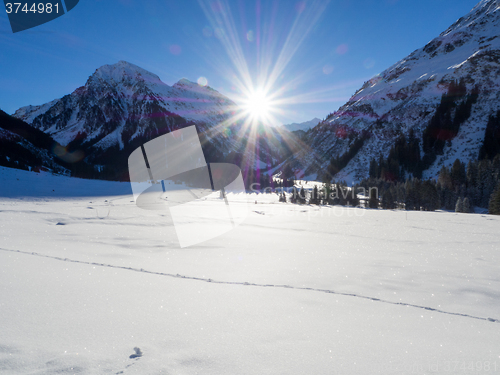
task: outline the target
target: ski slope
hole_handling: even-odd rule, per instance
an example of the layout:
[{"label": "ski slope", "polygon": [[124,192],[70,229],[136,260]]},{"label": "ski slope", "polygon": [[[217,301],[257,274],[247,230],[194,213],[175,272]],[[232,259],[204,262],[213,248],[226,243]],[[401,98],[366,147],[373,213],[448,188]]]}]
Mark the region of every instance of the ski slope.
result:
[{"label": "ski slope", "polygon": [[[385,211],[354,208],[301,206],[279,203],[275,194],[250,194],[251,211],[243,224],[223,236],[182,250],[178,245],[171,219],[165,212],[145,211],[136,207],[128,184],[85,180],[0,168],[0,374],[377,374],[500,374],[500,217],[440,212]],[[143,356],[131,358],[138,347]]]}]

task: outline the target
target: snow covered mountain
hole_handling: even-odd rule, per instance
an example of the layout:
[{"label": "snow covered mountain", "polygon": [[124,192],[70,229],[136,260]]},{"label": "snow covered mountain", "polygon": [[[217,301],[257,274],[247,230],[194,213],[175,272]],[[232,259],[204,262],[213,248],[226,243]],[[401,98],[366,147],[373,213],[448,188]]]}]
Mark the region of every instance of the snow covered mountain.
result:
[{"label": "snow covered mountain", "polygon": [[[126,178],[126,161],[130,152],[145,142],[167,132],[195,124],[197,127],[205,154],[209,161],[220,161],[229,158],[245,164],[245,169],[267,168],[277,164],[291,152],[283,148],[276,138],[269,140],[265,137],[248,136],[251,129],[243,128],[241,122],[234,121],[233,117],[239,110],[235,103],[212,88],[182,79],[172,86],[163,83],[158,76],[128,62],[121,61],[113,65],[105,65],[96,70],[83,86],[64,97],[39,106],[26,106],[17,110],[14,116],[47,133],[71,152],[81,150],[85,154],[84,161],[100,170],[106,168],[120,171],[118,175],[109,171],[107,177],[122,179]],[[266,132],[277,133],[272,128]]]},{"label": "snow covered mountain", "polygon": [[[396,138],[402,134],[407,136],[412,128],[420,142],[421,153],[424,157],[422,137],[432,118],[436,113],[443,94],[447,93],[453,83],[462,82],[468,95],[477,90],[477,100],[472,106],[469,117],[461,124],[457,134],[448,140],[433,162],[423,173],[423,177],[435,177],[443,164],[448,165],[458,158],[466,162],[477,157],[483,140],[489,116],[495,114],[500,107],[500,0],[482,0],[469,13],[458,20],[440,35],[424,46],[365,83],[346,103],[308,134],[309,149],[304,149],[289,160],[290,164],[307,176],[316,177],[316,173],[326,170],[331,158],[348,154],[349,148],[353,153],[343,160],[350,160],[337,176],[350,182],[368,176],[370,160],[381,155],[386,158]],[[456,108],[467,99],[463,96],[454,99],[450,121],[456,116]]]},{"label": "snow covered mountain", "polygon": [[316,126],[317,124],[321,122],[321,120],[317,118],[312,119],[312,120],[300,123],[295,123],[283,125],[283,127],[290,131],[299,131],[297,130],[307,131],[312,128]]},{"label": "snow covered mountain", "polygon": [[229,119],[236,105],[227,98],[209,87],[204,87],[184,79],[172,86],[168,86],[160,80],[158,76],[128,62],[121,61],[113,65],[103,65],[87,80],[86,84],[60,99],[38,106],[23,107],[15,112],[14,116],[51,135],[61,144],[66,145],[85,134],[85,142],[95,142],[95,147],[104,149],[117,144],[123,149],[123,144],[144,133],[152,126],[165,126],[170,129],[178,124],[175,118],[180,116],[187,121],[196,122],[199,126],[212,127]]}]

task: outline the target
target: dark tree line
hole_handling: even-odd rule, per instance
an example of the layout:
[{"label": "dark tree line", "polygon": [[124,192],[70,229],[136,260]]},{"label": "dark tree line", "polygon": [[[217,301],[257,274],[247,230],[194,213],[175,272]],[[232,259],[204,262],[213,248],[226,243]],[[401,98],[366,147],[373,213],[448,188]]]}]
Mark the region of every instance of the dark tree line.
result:
[{"label": "dark tree line", "polygon": [[43,166],[43,160],[28,149],[24,147],[19,144],[14,140],[0,137],[0,165],[3,166],[13,168],[28,170],[31,168],[37,169]]},{"label": "dark tree line", "polygon": [[442,208],[459,212],[471,212],[473,207],[489,208],[490,213],[500,214],[500,153],[492,160],[486,159],[478,161],[470,161],[467,165],[457,159],[451,167],[442,166],[437,180],[421,180],[417,178],[408,179],[404,182],[382,178],[370,178],[362,181],[360,185],[367,189],[371,186],[377,187],[380,195],[380,206],[387,209],[402,208],[409,210],[434,210]]},{"label": "dark tree line", "polygon": [[[43,153],[55,162],[65,168],[69,169],[67,163],[64,163],[53,151],[61,146],[48,135],[40,130],[33,127],[21,120],[9,115],[0,109],[0,165],[13,168],[36,171],[45,168],[52,168],[43,159],[39,153]],[[8,131],[1,135],[2,129]]]},{"label": "dark tree line", "polygon": [[470,212],[473,206],[484,208],[488,208],[495,188],[499,185],[500,177],[500,153],[492,160],[471,161],[466,165],[458,160],[455,161],[451,168],[443,166],[440,172],[437,184],[440,195],[441,204],[445,209],[452,210],[457,209],[457,203],[462,200],[462,206],[458,205],[458,212],[460,208],[465,212]]},{"label": "dark tree line", "polygon": [[421,179],[422,171],[422,164],[420,156],[420,147],[419,142],[414,133],[413,129],[411,129],[408,138],[404,135],[402,135],[396,140],[395,145],[391,147],[387,159],[384,159],[381,155],[378,161],[375,159],[371,159],[369,170],[369,177],[374,179],[381,178],[388,181],[403,181],[408,174]]},{"label": "dark tree line", "polygon": [[497,187],[491,197],[489,204],[489,213],[492,214],[496,215],[500,215],[500,184],[498,184]]},{"label": "dark tree line", "polygon": [[365,142],[369,137],[369,131],[364,131],[358,136],[354,137],[350,145],[348,150],[343,154],[339,156],[335,157],[331,159],[327,169],[327,175],[330,179],[336,175],[339,171],[346,167],[349,162],[350,162],[363,146]]},{"label": "dark tree line", "polygon": [[[439,194],[436,185],[435,181],[427,180],[422,181],[418,178],[407,179],[405,182],[391,181],[379,178],[371,178],[360,181],[359,186],[370,192],[368,203],[370,208],[397,209],[434,211],[440,208]],[[373,192],[373,187],[377,187],[378,197],[372,196]]]},{"label": "dark tree line", "polygon": [[423,133],[423,149],[424,153],[423,162],[423,169],[427,169],[436,159],[436,155],[442,155],[446,144],[450,144],[452,139],[456,137],[462,124],[470,117],[472,106],[477,100],[479,92],[477,86],[468,94],[464,80],[462,79],[458,82],[454,81],[450,82],[447,92],[441,96],[441,100],[432,118]]},{"label": "dark tree line", "polygon": [[490,159],[494,158],[498,154],[500,154],[500,109],[494,117],[494,115],[490,116],[488,121],[482,146],[480,150],[479,157],[480,160],[486,159]]},{"label": "dark tree line", "polygon": [[326,183],[319,189],[316,184],[310,192],[305,190],[304,185],[299,189],[295,186],[292,188],[289,200],[292,203],[318,205],[338,205],[355,207],[359,206],[360,202],[357,196],[357,191],[354,187],[350,189],[344,181],[340,182]]}]

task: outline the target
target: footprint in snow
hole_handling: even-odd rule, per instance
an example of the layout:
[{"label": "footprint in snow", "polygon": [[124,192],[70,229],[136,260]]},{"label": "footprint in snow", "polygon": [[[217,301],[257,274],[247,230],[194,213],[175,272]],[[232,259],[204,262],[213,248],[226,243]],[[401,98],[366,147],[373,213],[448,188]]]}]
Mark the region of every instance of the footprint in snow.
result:
[{"label": "footprint in snow", "polygon": [[[129,356],[130,359],[139,359],[143,354],[139,347],[135,347],[134,350],[135,352],[136,353]],[[125,370],[126,370],[136,363],[135,362],[129,364],[122,370],[114,374],[117,375],[124,374]]]},{"label": "footprint in snow", "polygon": [[130,356],[128,357],[132,359],[142,357],[143,354],[141,350],[139,349],[141,348],[136,347],[134,348],[135,354],[130,355]]}]

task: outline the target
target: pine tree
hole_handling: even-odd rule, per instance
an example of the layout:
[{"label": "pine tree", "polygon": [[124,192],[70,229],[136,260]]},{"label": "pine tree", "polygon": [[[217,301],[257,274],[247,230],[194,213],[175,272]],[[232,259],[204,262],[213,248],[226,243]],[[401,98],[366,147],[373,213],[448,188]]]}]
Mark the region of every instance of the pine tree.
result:
[{"label": "pine tree", "polygon": [[359,199],[356,193],[356,189],[354,185],[350,190],[346,198],[347,204],[350,206],[354,207],[358,207],[360,204],[360,203]]},{"label": "pine tree", "polygon": [[[462,188],[462,185],[458,185],[458,182],[455,183],[453,178],[452,173],[446,166],[442,166],[441,170],[438,178],[439,192],[440,201],[443,207],[448,210],[454,210],[457,200],[458,196],[457,192]],[[455,173],[456,181],[461,181],[461,162],[455,163]],[[465,186],[463,189],[465,190]]]},{"label": "pine tree", "polygon": [[382,195],[382,202],[381,204],[383,209],[393,209],[395,208],[394,199],[390,189],[388,189],[384,191]]},{"label": "pine tree", "polygon": [[495,116],[490,116],[486,129],[483,144],[480,150],[479,157],[480,160],[485,159],[491,159],[495,157],[500,151],[500,109]]},{"label": "pine tree", "polygon": [[408,210],[414,210],[415,208],[415,201],[413,185],[413,180],[412,180],[407,179],[405,185],[405,209]]},{"label": "pine tree", "polygon": [[422,208],[422,195],[423,197],[422,188],[422,184],[420,180],[418,179],[414,179],[414,195],[416,200],[415,205],[416,210],[421,210]]},{"label": "pine tree", "polygon": [[404,184],[402,183],[398,183],[398,184],[396,187],[396,199],[398,203],[398,205],[399,205],[406,201],[405,200],[406,198]]},{"label": "pine tree", "polygon": [[406,181],[405,188],[405,204],[406,210],[420,210],[422,205],[422,184],[420,180],[416,178]]},{"label": "pine tree", "polygon": [[290,198],[290,202],[294,204],[297,203],[298,203],[298,191],[296,187],[294,186],[293,186],[291,196]]},{"label": "pine tree", "polygon": [[330,183],[325,183],[323,186],[323,204],[328,205],[330,204],[330,201],[331,187]]},{"label": "pine tree", "polygon": [[458,159],[456,159],[452,167],[451,172],[451,176],[453,187],[461,186],[461,185],[466,183],[466,178],[465,163],[463,163]]},{"label": "pine tree", "polygon": [[368,204],[369,208],[373,208],[376,209],[379,207],[378,193],[377,189],[370,188],[369,192],[369,196],[370,195]]},{"label": "pine tree", "polygon": [[336,186],[338,193],[338,204],[343,205],[343,206],[347,204],[347,199],[346,199],[348,195],[347,188],[344,184],[339,182],[339,183],[336,184]]},{"label": "pine tree", "polygon": [[472,209],[470,201],[468,197],[466,197],[463,201],[463,212],[466,213],[471,213],[472,211]]},{"label": "pine tree", "polygon": [[372,178],[378,178],[378,166],[376,161],[373,157],[370,162],[369,171],[369,177]]},{"label": "pine tree", "polygon": [[463,209],[463,202],[461,198],[459,197],[456,203],[455,210],[455,212],[462,213],[460,212],[464,212]]},{"label": "pine tree", "polygon": [[499,182],[495,190],[491,196],[489,203],[489,213],[495,215],[500,215],[500,184]]},{"label": "pine tree", "polygon": [[475,161],[469,161],[467,166],[466,179],[466,186],[467,190],[466,191],[467,196],[471,198],[471,204],[478,205],[479,201],[479,195],[477,186],[478,172],[478,163]]},{"label": "pine tree", "polygon": [[440,200],[438,192],[435,181],[426,180],[421,184],[420,197],[421,206],[422,206],[424,210],[429,211],[434,211],[440,207]]},{"label": "pine tree", "polygon": [[339,198],[339,194],[338,185],[334,183],[330,185],[330,193],[327,198],[328,202],[328,204],[332,205],[336,205],[340,203]]},{"label": "pine tree", "polygon": [[487,160],[483,160],[479,163],[478,174],[478,178],[477,183],[480,196],[479,203],[479,207],[488,207],[491,195],[495,188],[496,182],[494,177],[492,165],[491,161],[486,159]]},{"label": "pine tree", "polygon": [[312,204],[316,204],[316,205],[320,204],[320,200],[319,193],[317,186],[315,185],[312,192],[309,203]]},{"label": "pine tree", "polygon": [[306,193],[304,188],[303,185],[298,195],[297,199],[297,203],[301,204],[305,204],[306,202]]}]

